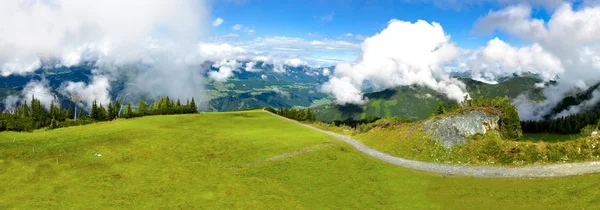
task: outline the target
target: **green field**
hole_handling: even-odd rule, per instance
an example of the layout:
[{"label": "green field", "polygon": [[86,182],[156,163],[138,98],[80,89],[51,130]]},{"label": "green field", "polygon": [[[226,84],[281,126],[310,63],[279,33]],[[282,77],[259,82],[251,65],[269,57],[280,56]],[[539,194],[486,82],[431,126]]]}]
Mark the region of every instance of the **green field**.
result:
[{"label": "green field", "polygon": [[551,179],[496,179],[442,176],[408,169],[384,163],[361,153],[333,138],[259,111],[233,113],[204,113],[192,115],[155,116],[29,133],[0,132],[0,209],[35,209],[39,208],[74,209],[247,209],[520,209],[593,209],[600,205],[599,174]]}]

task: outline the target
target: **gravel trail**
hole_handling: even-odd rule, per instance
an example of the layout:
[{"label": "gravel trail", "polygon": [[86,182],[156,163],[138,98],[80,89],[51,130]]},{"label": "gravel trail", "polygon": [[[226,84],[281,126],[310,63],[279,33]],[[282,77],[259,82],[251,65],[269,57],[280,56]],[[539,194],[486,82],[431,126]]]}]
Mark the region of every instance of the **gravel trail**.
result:
[{"label": "gravel trail", "polygon": [[503,177],[508,178],[531,177],[554,177],[569,176],[596,173],[600,172],[600,161],[590,162],[544,165],[540,165],[520,167],[504,167],[474,166],[447,164],[443,164],[410,160],[393,156],[389,154],[381,152],[369,147],[350,137],[327,131],[305,124],[265,111],[270,114],[293,122],[300,125],[326,134],[334,137],[349,144],[361,152],[385,162],[404,167],[446,175],[455,175],[479,177]]}]

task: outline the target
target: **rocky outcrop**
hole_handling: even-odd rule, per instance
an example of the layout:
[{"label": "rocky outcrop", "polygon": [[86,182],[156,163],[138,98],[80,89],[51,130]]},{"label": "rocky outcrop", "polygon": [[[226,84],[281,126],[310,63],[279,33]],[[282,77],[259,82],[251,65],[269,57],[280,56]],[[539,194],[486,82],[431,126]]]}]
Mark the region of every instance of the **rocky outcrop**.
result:
[{"label": "rocky outcrop", "polygon": [[440,118],[436,118],[426,121],[423,125],[425,132],[433,137],[433,139],[439,141],[444,147],[449,148],[457,144],[464,144],[470,136],[477,134],[484,134],[492,129],[498,129],[499,116],[495,115],[479,110],[469,110],[456,115]]}]

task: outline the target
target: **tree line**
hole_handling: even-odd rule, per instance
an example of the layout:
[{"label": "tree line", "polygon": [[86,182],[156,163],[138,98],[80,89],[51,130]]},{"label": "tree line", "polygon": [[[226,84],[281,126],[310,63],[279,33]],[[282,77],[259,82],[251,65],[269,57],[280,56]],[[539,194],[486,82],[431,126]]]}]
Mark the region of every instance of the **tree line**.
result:
[{"label": "tree line", "polygon": [[[113,120],[119,117],[128,118],[139,117],[149,115],[161,115],[197,113],[197,107],[194,98],[184,104],[178,99],[174,101],[167,97],[160,98],[149,105],[144,101],[140,101],[135,109],[130,103],[122,107],[118,99],[113,103],[109,103],[106,108],[102,104],[98,104],[96,100],[93,102],[87,116],[83,109],[79,109],[77,116],[74,111],[75,104],[70,101],[68,109],[63,109],[60,105],[58,106],[52,102],[49,109],[45,109],[39,99],[32,97],[29,105],[26,100],[24,103],[16,107],[14,113],[0,113],[0,131],[31,131],[37,129],[46,127],[50,129],[87,124],[100,121],[108,121]],[[75,121],[75,115],[78,119]]]},{"label": "tree line", "polygon": [[99,106],[96,101],[93,102],[89,117],[94,120],[99,121],[109,121],[115,119],[119,116],[125,118],[139,117],[149,115],[161,115],[184,114],[197,113],[197,107],[194,98],[184,104],[182,104],[178,98],[175,102],[168,97],[161,97],[153,103],[149,105],[144,101],[140,101],[137,107],[133,107],[130,103],[122,107],[117,99],[114,104],[109,103],[106,109],[100,104]]},{"label": "tree line", "polygon": [[309,108],[305,109],[301,109],[291,108],[292,109],[286,108],[281,108],[277,110],[271,107],[265,108],[265,110],[266,110],[284,117],[292,119],[299,121],[315,121],[316,119],[315,113]]},{"label": "tree line", "polygon": [[581,129],[588,125],[596,125],[600,117],[600,112],[588,112],[584,113],[580,113],[572,115],[560,117],[559,118],[542,120],[538,121],[526,121],[520,122],[524,133],[550,133],[571,134],[575,134],[580,133]]}]

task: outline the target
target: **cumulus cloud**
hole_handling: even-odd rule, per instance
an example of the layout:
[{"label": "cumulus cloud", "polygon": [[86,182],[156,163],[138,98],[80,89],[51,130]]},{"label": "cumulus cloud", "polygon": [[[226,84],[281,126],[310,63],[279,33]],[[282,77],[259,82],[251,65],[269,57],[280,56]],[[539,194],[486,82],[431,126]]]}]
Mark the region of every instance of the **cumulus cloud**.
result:
[{"label": "cumulus cloud", "polygon": [[491,11],[485,16],[479,19],[475,24],[474,31],[478,33],[489,33],[498,27],[510,33],[518,36],[522,38],[532,38],[532,36],[542,36],[546,33],[544,21],[539,19],[529,19],[531,16],[531,7],[526,4],[521,4],[519,5],[511,6],[498,11]]},{"label": "cumulus cloud", "polygon": [[22,92],[22,96],[24,97],[24,100],[31,104],[31,99],[34,97],[39,100],[40,100],[41,104],[47,109],[49,109],[51,104],[55,101],[55,95],[52,93],[47,80],[43,80],[39,81],[33,80],[28,83],[25,87]]},{"label": "cumulus cloud", "polygon": [[224,20],[220,17],[219,17],[215,19],[212,24],[214,26],[212,27],[216,27],[220,26],[223,22],[224,24]]},{"label": "cumulus cloud", "polygon": [[428,87],[445,94],[450,98],[458,101],[462,100],[465,93],[463,84],[455,79],[451,79],[447,73],[443,71],[443,66],[459,57],[460,53],[457,47],[451,42],[449,37],[438,23],[430,23],[420,20],[414,23],[402,21],[393,19],[389,22],[388,27],[379,33],[366,39],[361,46],[361,54],[357,64],[341,63],[337,65],[333,74],[329,81],[322,86],[322,91],[333,94],[339,104],[351,103],[356,104],[364,103],[366,99],[362,97],[362,88],[366,81],[377,89],[383,89],[391,87],[407,85],[419,85]]},{"label": "cumulus cloud", "polygon": [[320,88],[324,92],[332,93],[334,96],[337,104],[364,104],[367,100],[362,95],[361,91],[350,77],[333,77]]},{"label": "cumulus cloud", "polygon": [[82,105],[88,108],[91,108],[92,103],[95,99],[97,103],[106,106],[111,102],[109,90],[110,86],[109,79],[105,76],[93,76],[90,85],[83,82],[72,82],[70,81],[63,84],[60,89],[62,92],[69,96],[79,96],[83,103]]},{"label": "cumulus cloud", "polygon": [[239,71],[239,66],[240,68],[241,64],[235,60],[228,60],[224,59],[219,62],[214,63],[212,67],[220,69],[217,71],[212,71],[208,72],[208,77],[218,82],[225,82],[226,80],[234,75],[233,71]]},{"label": "cumulus cloud", "polygon": [[498,38],[494,38],[488,42],[486,46],[482,50],[477,52],[469,62],[469,66],[472,72],[474,78],[479,78],[483,80],[494,81],[499,77],[509,76],[515,73],[519,74],[528,72],[540,75],[545,81],[554,80],[560,74],[564,72],[564,67],[559,59],[542,48],[539,44],[535,44],[518,48],[511,46]]},{"label": "cumulus cloud", "polygon": [[241,30],[243,26],[240,24],[234,24],[236,25],[232,26],[232,30],[235,31],[240,31]]},{"label": "cumulus cloud", "polygon": [[331,72],[329,68],[323,68],[322,73],[322,75],[327,76],[328,76],[332,73]]},{"label": "cumulus cloud", "polygon": [[293,59],[289,59],[285,61],[285,64],[289,66],[296,67],[304,65],[306,65],[308,64],[304,61],[300,59],[296,58],[291,58]]},{"label": "cumulus cloud", "polygon": [[241,47],[233,46],[226,43],[222,44],[208,43],[200,44],[198,49],[202,60],[207,61],[216,61],[224,59],[233,59],[241,55],[247,51]]},{"label": "cumulus cloud", "polygon": [[[177,81],[181,86],[176,87],[172,85],[177,78],[176,74],[183,74],[188,78],[198,66],[198,50],[194,48],[210,22],[206,20],[209,14],[204,0],[160,0],[154,1],[134,0],[130,1],[108,0],[103,1],[85,0],[24,1],[16,0],[7,0],[0,2],[0,72],[3,76],[29,73],[41,67],[76,66],[90,61],[96,69],[94,75],[109,78],[115,78],[119,75],[126,75],[133,82],[141,86],[137,91],[144,92],[157,90],[162,94],[196,93],[200,96],[202,86],[195,85],[201,80],[196,77],[192,80]],[[99,96],[98,100],[104,103],[110,100],[110,96],[105,98]]]},{"label": "cumulus cloud", "polygon": [[243,70],[250,72],[259,72],[260,70],[261,69],[256,69],[253,67],[257,64],[255,62],[251,61],[249,63],[248,61],[245,65],[245,69]]},{"label": "cumulus cloud", "polygon": [[[524,119],[538,119],[545,114],[567,94],[580,89],[584,89],[598,82],[600,76],[599,51],[598,43],[600,39],[600,7],[596,5],[586,5],[576,11],[570,3],[563,3],[555,9],[547,23],[542,20],[531,17],[531,7],[522,4],[491,12],[476,23],[474,30],[483,33],[498,29],[533,43],[532,45],[517,49],[497,40],[492,40],[488,47],[494,49],[505,49],[510,53],[490,50],[488,58],[495,56],[499,58],[505,55],[507,59],[494,59],[500,64],[510,68],[503,69],[508,72],[528,69],[533,72],[541,74],[546,79],[556,77],[557,85],[546,87],[543,91],[548,101],[540,103],[531,103],[522,106],[519,110],[527,110],[537,115],[524,117]],[[573,110],[583,110],[587,103],[583,103],[582,106],[567,112],[573,113]]]},{"label": "cumulus cloud", "polygon": [[17,105],[21,100],[21,97],[17,95],[10,95],[5,98],[4,97],[3,103],[5,107],[5,110],[2,112],[9,113],[14,113]]},{"label": "cumulus cloud", "polygon": [[44,79],[41,80],[35,80],[29,81],[23,89],[20,95],[10,95],[4,99],[5,111],[10,112],[14,112],[14,108],[20,103],[25,103],[31,104],[31,99],[34,98],[41,101],[40,102],[48,111],[52,103],[56,101],[56,97],[49,86],[48,81]]}]

